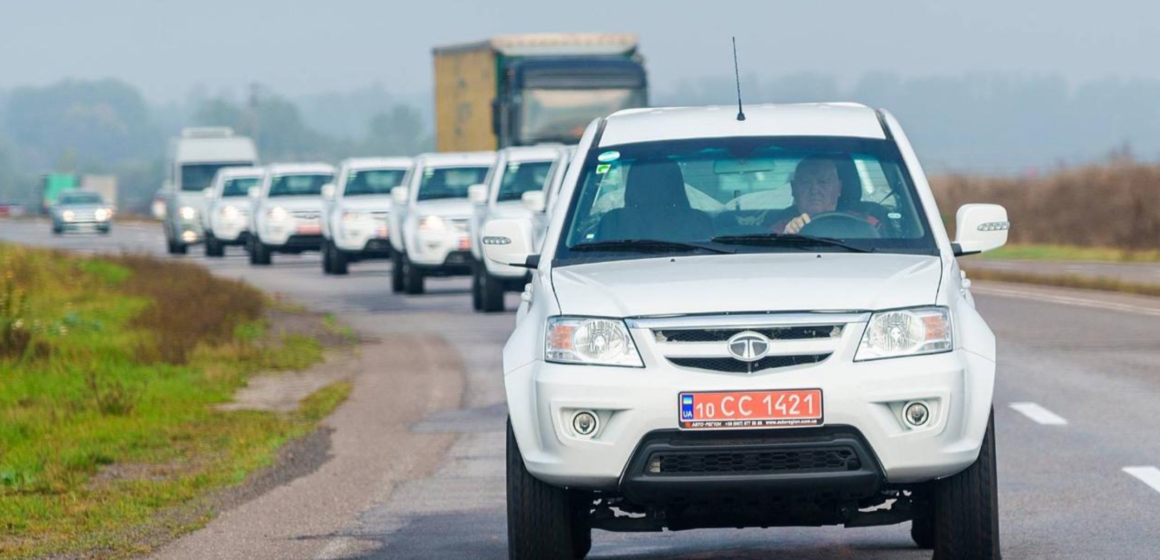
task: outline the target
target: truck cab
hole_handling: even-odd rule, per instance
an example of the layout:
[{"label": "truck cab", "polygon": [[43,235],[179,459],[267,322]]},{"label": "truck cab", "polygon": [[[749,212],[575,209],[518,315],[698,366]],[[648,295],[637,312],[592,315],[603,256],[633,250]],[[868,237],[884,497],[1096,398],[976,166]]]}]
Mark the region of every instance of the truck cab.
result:
[{"label": "truck cab", "polygon": [[527,279],[527,269],[507,267],[483,258],[481,246],[481,231],[491,219],[517,219],[532,222],[537,214],[542,214],[546,206],[547,191],[561,168],[566,166],[565,158],[570,152],[564,145],[545,145],[541,146],[505,148],[499,152],[496,164],[485,185],[472,186],[469,194],[474,204],[474,211],[470,224],[473,273],[472,296],[474,310],[488,312],[504,311],[504,293],[508,291],[522,291]]},{"label": "truck cab", "polygon": [[426,276],[471,275],[469,224],[473,208],[468,196],[470,187],[484,182],[496,160],[495,152],[425,154],[417,157],[407,184],[392,190],[393,207],[390,216],[389,237],[392,250],[392,291],[410,294],[423,294]]},{"label": "truck cab", "polygon": [[225,167],[250,167],[257,164],[258,156],[254,142],[248,137],[235,136],[232,129],[221,127],[185,128],[179,138],[174,139],[171,143],[166,166],[167,177],[160,198],[164,201],[163,226],[170,254],[185,254],[188,246],[205,241],[201,215],[205,210],[205,191],[211,184],[217,172]]},{"label": "truck cab", "polygon": [[388,158],[353,158],[345,160],[340,164],[336,182],[323,188],[323,212],[322,216],[323,254],[322,265],[324,273],[342,275],[348,273],[348,263],[365,259],[386,258],[390,257],[389,231],[389,217],[392,207],[391,190],[404,184],[413,165],[413,159],[404,157]]}]

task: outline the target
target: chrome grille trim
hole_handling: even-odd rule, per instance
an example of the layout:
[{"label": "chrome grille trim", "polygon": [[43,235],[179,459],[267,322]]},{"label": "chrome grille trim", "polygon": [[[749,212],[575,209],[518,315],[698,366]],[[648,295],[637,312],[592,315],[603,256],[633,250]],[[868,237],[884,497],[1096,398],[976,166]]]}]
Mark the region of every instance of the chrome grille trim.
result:
[{"label": "chrome grille trim", "polygon": [[669,330],[680,329],[721,329],[725,328],[748,329],[756,329],[781,326],[841,326],[846,324],[869,322],[871,312],[838,312],[832,313],[814,312],[812,313],[784,313],[717,315],[686,315],[666,317],[641,317],[625,319],[629,329]]}]

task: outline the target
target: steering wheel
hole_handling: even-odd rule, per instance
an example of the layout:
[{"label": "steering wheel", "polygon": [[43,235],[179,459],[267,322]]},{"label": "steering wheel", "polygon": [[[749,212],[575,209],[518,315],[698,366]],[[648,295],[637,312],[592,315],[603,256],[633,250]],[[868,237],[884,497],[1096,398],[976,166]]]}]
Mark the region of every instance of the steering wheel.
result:
[{"label": "steering wheel", "polygon": [[867,238],[876,239],[881,237],[880,231],[863,218],[843,212],[834,211],[822,213],[810,217],[810,222],[801,229],[800,234],[805,235],[843,239],[848,238]]}]

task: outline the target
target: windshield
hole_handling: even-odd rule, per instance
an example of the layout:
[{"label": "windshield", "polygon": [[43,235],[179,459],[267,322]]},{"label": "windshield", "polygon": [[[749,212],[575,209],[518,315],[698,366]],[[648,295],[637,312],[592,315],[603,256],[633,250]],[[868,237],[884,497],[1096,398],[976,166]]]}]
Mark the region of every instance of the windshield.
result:
[{"label": "windshield", "polygon": [[[936,254],[935,245],[906,170],[892,141],[819,137],[808,138],[756,137],[653,142],[598,149],[586,160],[556,258],[565,259],[633,258],[662,251],[731,252],[821,250],[830,251],[868,251]],[[651,241],[647,247],[622,241]]]},{"label": "windshield", "polygon": [[273,177],[268,197],[299,196],[320,196],[322,186],[333,181],[333,174],[293,174]]},{"label": "windshield", "polygon": [[385,194],[389,194],[392,188],[401,185],[406,174],[406,169],[373,169],[371,170],[358,170],[349,172],[343,195],[348,196]]},{"label": "windshield", "polygon": [[247,196],[249,188],[257,185],[260,179],[257,177],[247,177],[243,178],[237,178],[227,179],[223,185],[222,193],[221,197],[236,197]]},{"label": "windshield", "polygon": [[451,168],[428,168],[424,169],[417,196],[417,201],[440,199],[467,198],[469,186],[482,183],[489,170],[489,167],[453,167]]},{"label": "windshield", "polygon": [[200,191],[210,186],[215,175],[220,169],[228,167],[247,167],[251,165],[249,162],[231,162],[229,163],[193,164],[181,166],[181,189],[184,191]]},{"label": "windshield", "polygon": [[71,192],[60,195],[58,202],[60,204],[100,204],[103,202],[101,197],[98,193],[88,192]]},{"label": "windshield", "polygon": [[549,177],[553,162],[548,161],[544,162],[512,162],[508,163],[504,172],[497,196],[497,202],[520,200],[524,192],[537,191],[542,191]]},{"label": "windshield", "polygon": [[523,103],[520,118],[520,136],[522,144],[529,145],[540,142],[557,141],[576,144],[589,123],[594,119],[606,116],[622,109],[644,107],[646,100],[644,91],[636,89],[588,89],[580,90],[531,89],[523,91]]}]

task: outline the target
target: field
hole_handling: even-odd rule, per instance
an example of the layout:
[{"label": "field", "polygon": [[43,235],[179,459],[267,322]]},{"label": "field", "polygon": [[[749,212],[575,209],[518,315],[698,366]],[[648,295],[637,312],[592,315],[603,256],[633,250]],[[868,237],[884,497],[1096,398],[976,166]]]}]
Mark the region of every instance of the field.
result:
[{"label": "field", "polygon": [[148,549],[155,536],[183,532],[204,522],[211,512],[206,507],[180,516],[155,516],[211,492],[240,483],[248,474],[269,463],[282,443],[312,431],[320,419],[343,399],[350,386],[343,382],[321,390],[290,415],[253,411],[221,412],[215,409],[258,371],[305,368],[321,360],[322,346],[311,336],[281,333],[265,319],[274,303],[244,283],[215,278],[202,268],[138,256],[88,258],[0,244],[0,557],[65,556],[117,557]]}]

